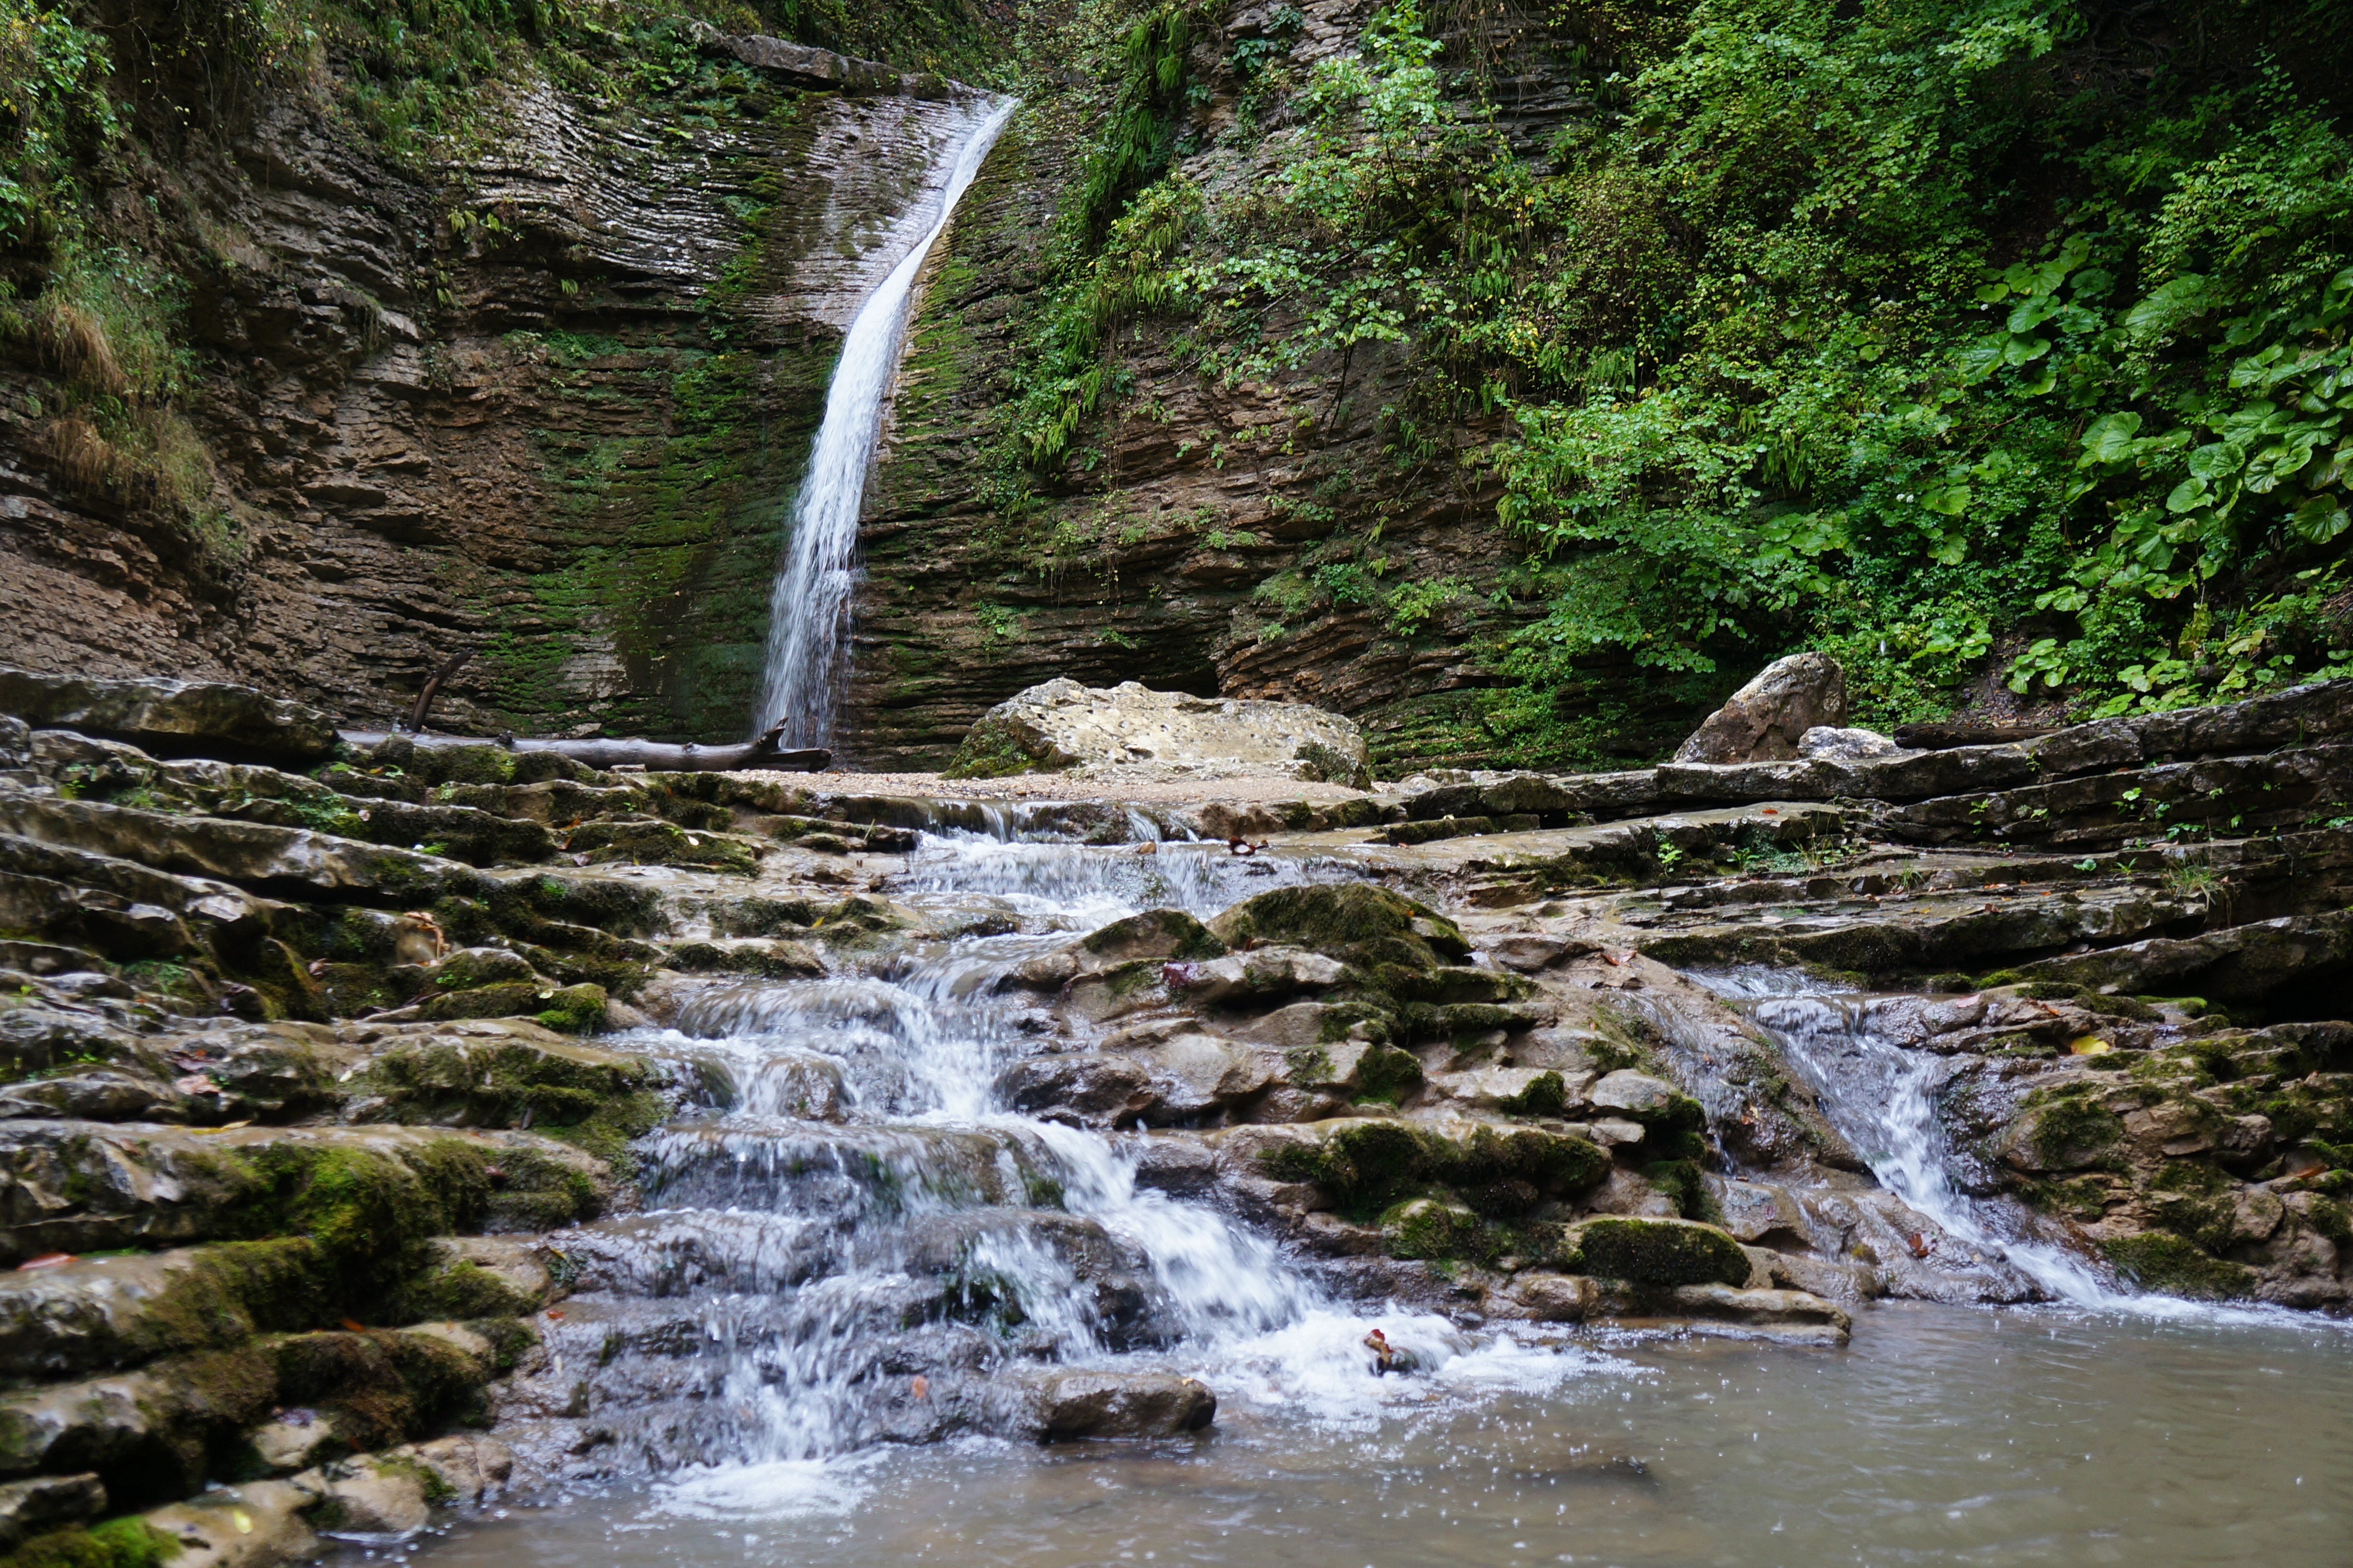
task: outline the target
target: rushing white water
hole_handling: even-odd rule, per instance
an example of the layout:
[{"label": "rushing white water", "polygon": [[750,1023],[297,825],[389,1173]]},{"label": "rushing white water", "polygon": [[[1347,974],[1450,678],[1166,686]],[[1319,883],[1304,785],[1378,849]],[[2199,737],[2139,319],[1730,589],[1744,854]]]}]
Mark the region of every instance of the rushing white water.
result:
[{"label": "rushing white water", "polygon": [[1945,1231],[1954,1260],[1987,1268],[2015,1269],[2052,1300],[2079,1307],[2131,1311],[2138,1315],[2232,1321],[2266,1320],[2272,1313],[2123,1291],[2081,1254],[2042,1233],[2034,1218],[2011,1200],[1974,1198],[1956,1185],[1954,1153],[1936,1111],[1945,1058],[1900,1046],[1877,1022],[1882,1008],[1906,1000],[1838,993],[1797,972],[1747,970],[1697,977],[1721,994],[1742,1002],[1819,1093],[1823,1110],[1885,1188]]},{"label": "rushing white water", "polygon": [[901,353],[909,299],[918,273],[1016,105],[1008,100],[974,109],[965,133],[951,142],[936,220],[863,303],[847,333],[828,389],[825,410],[796,505],[784,560],[773,586],[763,692],[751,726],[755,735],[782,719],[785,747],[830,746],[852,587],[859,513],[886,395]]},{"label": "rushing white water", "polygon": [[[625,1405],[650,1385],[680,1395],[616,1418],[620,1440],[649,1469],[681,1471],[681,1508],[770,1507],[780,1495],[829,1496],[855,1472],[858,1454],[927,1415],[892,1405],[893,1368],[966,1364],[987,1374],[932,1394],[985,1415],[989,1400],[1018,1397],[1023,1368],[1145,1357],[1145,1364],[1218,1374],[1231,1357],[1260,1385],[1330,1390],[1372,1381],[1358,1342],[1367,1324],[1332,1306],[1276,1245],[1213,1207],[1137,1184],[1143,1143],[1008,1110],[996,1088],[1001,1071],[1035,1049],[1033,999],[997,984],[1009,967],[1092,926],[1152,905],[1185,904],[1205,914],[1297,869],[1252,868],[1216,846],[1090,847],[928,833],[895,896],[926,902],[950,928],[1002,910],[1019,931],[906,943],[814,978],[716,983],[683,1006],[674,1028],[644,1033],[633,1047],[679,1065],[704,1104],[638,1145],[652,1213],[611,1224],[575,1245],[595,1288],[575,1298],[558,1333],[597,1349],[606,1397]],[[1398,1314],[1380,1321],[1436,1366],[1458,1348],[1442,1322]],[[697,1371],[633,1347],[675,1343],[691,1321]]]}]

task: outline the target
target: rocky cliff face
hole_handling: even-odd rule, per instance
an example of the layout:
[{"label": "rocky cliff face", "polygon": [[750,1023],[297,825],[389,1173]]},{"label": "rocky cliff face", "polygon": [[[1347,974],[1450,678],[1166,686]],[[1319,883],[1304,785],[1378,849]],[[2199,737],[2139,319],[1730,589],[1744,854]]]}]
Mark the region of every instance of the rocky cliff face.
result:
[{"label": "rocky cliff face", "polygon": [[58,363],[26,342],[0,373],[0,658],[38,668],[247,678],[359,720],[405,712],[431,667],[472,648],[438,715],[457,728],[638,732],[715,740],[744,731],[755,692],[770,580],[839,337],[866,290],[903,253],[947,107],[973,90],[770,40],[711,38],[702,48],[717,93],[661,116],[611,112],[543,82],[507,89],[489,146],[424,172],[395,164],[314,95],[286,88],[181,175],[157,178],[182,244],[200,393],[168,417],[185,449],[176,498],[65,412],[76,399]]},{"label": "rocky cliff face", "polygon": [[[1060,675],[1099,686],[1128,679],[1203,694],[1313,702],[1356,716],[1388,762],[1460,752],[1477,723],[1472,695],[1502,678],[1472,647],[1488,630],[1525,618],[1504,589],[1525,562],[1496,525],[1497,487],[1472,460],[1503,426],[1472,410],[1419,408],[1420,374],[1408,349],[1377,335],[1263,375],[1219,376],[1201,367],[1183,319],[1123,315],[1102,361],[1112,387],[1067,461],[1033,469],[1017,450],[1014,407],[1049,326],[1050,223],[1067,223],[1084,173],[1074,153],[1103,119],[1108,89],[1074,70],[1031,92],[964,208],[913,331],[892,437],[870,482],[850,752],[874,766],[937,764],[983,710],[1022,688]],[[1185,66],[1196,88],[1178,130],[1177,173],[1213,199],[1281,186],[1299,150],[1289,100],[1265,88],[1272,66],[1300,80],[1320,59],[1356,50],[1375,7],[1365,0],[1325,0],[1298,8],[1231,5],[1193,40]],[[1461,110],[1491,117],[1528,156],[1591,105],[1535,30],[1489,18],[1443,34],[1450,71],[1476,84]],[[1620,715],[1612,742],[1633,754],[1672,742],[1705,703]],[[1298,322],[1269,318],[1261,330],[1271,342]]]},{"label": "rocky cliff face", "polygon": [[[371,721],[399,714],[443,658],[473,649],[438,711],[454,728],[730,739],[749,721],[773,572],[841,330],[919,221],[943,108],[965,89],[771,40],[711,39],[699,90],[615,113],[540,79],[502,88],[492,137],[429,170],[393,163],[316,92],[283,86],[165,189],[203,391],[171,411],[185,448],[177,495],[82,442],[72,388],[36,343],[16,343],[0,401],[0,658],[39,668],[238,677]],[[924,278],[867,505],[848,751],[870,765],[941,763],[987,706],[1047,678],[1313,702],[1360,716],[1383,753],[1448,749],[1467,693],[1496,679],[1464,646],[1509,605],[1492,489],[1460,459],[1493,433],[1476,419],[1399,425],[1417,391],[1403,352],[1375,338],[1257,380],[1205,374],[1169,322],[1123,321],[1106,408],[1059,468],[1034,469],[1011,449],[1013,408],[1036,368],[1063,232],[1108,100],[1095,58],[1035,79]],[[1244,6],[1194,38],[1183,172],[1200,188],[1230,192],[1281,176],[1287,110],[1233,68],[1234,49],[1276,34],[1293,68],[1356,47],[1368,6],[1325,0],[1297,26]],[[1529,145],[1580,103],[1540,58],[1482,35],[1452,42],[1488,61],[1489,90]],[[1381,593],[1335,589],[1324,568],[1370,548]],[[1049,5],[1027,14],[1030,53],[1052,52],[1071,17]],[[1403,583],[1424,585],[1413,609],[1388,596]]]}]

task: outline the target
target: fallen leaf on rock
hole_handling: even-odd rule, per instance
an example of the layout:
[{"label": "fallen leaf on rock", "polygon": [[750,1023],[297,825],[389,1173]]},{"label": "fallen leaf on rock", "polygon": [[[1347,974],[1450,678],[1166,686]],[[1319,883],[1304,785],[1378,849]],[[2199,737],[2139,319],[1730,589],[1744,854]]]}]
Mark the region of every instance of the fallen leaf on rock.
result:
[{"label": "fallen leaf on rock", "polygon": [[17,1271],[27,1271],[69,1264],[76,1260],[76,1255],[61,1252],[38,1255],[17,1265]]},{"label": "fallen leaf on rock", "polygon": [[188,1074],[174,1080],[174,1088],[182,1093],[195,1095],[220,1093],[219,1087],[201,1072]]},{"label": "fallen leaf on rock", "polygon": [[2069,1053],[2078,1056],[2094,1056],[2112,1053],[2115,1048],[2111,1042],[2095,1036],[2084,1036],[2071,1041],[2069,1045]]},{"label": "fallen leaf on rock", "polygon": [[911,1388],[913,1397],[920,1399],[927,1397],[929,1385],[927,1378],[920,1373],[913,1378]]},{"label": "fallen leaf on rock", "polygon": [[192,1129],[192,1131],[199,1135],[209,1135],[240,1129],[252,1125],[250,1119],[243,1119],[230,1121],[215,1127]]}]

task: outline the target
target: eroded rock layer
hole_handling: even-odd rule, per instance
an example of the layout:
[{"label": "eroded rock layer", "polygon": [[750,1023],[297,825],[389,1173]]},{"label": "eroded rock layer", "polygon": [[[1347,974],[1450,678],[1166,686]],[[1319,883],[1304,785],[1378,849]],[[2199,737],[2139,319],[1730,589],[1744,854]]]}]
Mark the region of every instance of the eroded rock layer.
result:
[{"label": "eroded rock layer", "polygon": [[[838,795],[794,775],[596,773],[547,753],[388,741],[295,771],[202,755],[301,731],[307,716],[216,690],[170,728],[176,758],[32,717],[0,720],[0,1499],[24,1551],[153,1530],[236,1563],[300,1556],[327,1527],[399,1534],[490,1487],[658,1471],[791,1440],[832,1448],[984,1430],[1050,1440],[1193,1432],[1215,1420],[1215,1387],[1122,1360],[1203,1333],[1206,1311],[1282,1315],[1317,1297],[1493,1322],[1651,1326],[1819,1346],[1865,1331],[1877,1297],[2006,1302],[2134,1289],[2345,1310],[2353,1069],[2343,683],[1999,746],[1852,761],[1668,767],[1617,777],[1447,776],[1313,804],[986,803]],[[1136,1191],[1178,1204],[1266,1298],[1189,1289],[1156,1268]],[[1377,1350],[1406,1374],[1430,1346]]]}]

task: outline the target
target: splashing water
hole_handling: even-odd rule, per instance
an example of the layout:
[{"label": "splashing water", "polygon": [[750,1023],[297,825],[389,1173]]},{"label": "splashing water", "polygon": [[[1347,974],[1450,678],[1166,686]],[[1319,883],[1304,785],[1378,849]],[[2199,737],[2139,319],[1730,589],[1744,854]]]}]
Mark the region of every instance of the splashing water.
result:
[{"label": "splashing water", "polygon": [[902,348],[908,301],[917,275],[1016,104],[1008,100],[974,111],[965,135],[954,143],[936,221],[862,304],[849,331],[828,391],[826,408],[795,509],[785,563],[773,585],[764,688],[752,724],[754,735],[782,720],[785,748],[831,745],[841,652],[855,575],[853,562],[862,496],[886,395]]},{"label": "splashing water", "polygon": [[1936,1111],[1946,1063],[1933,1053],[1905,1049],[1880,1024],[1883,1009],[1906,1000],[1836,993],[1800,973],[1761,969],[1693,977],[1744,1006],[1817,1090],[1824,1111],[1884,1187],[1992,1267],[2016,1269],[2050,1300],[2083,1308],[2218,1321],[2271,1321],[2275,1310],[2221,1307],[2168,1297],[2123,1292],[2080,1254],[2038,1232],[2038,1221],[2013,1200],[1973,1198],[1955,1184],[1955,1155]]}]

